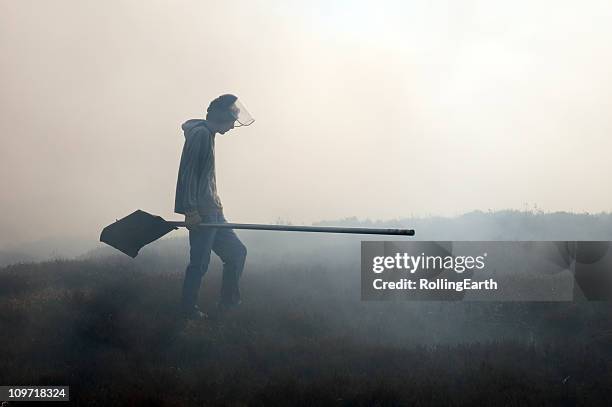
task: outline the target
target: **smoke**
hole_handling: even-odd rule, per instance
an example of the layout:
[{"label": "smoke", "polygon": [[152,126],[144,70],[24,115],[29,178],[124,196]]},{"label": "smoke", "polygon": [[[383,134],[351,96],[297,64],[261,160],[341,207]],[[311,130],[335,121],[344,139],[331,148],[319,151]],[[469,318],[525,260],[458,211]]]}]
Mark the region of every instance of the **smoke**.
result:
[{"label": "smoke", "polygon": [[5,2],[0,6],[0,49],[5,57],[0,71],[0,192],[0,245],[67,234],[94,240],[102,226],[139,208],[171,218],[176,174],[182,143],[180,124],[188,118],[201,117],[208,102],[221,93],[238,93],[258,122],[217,140],[218,184],[228,219],[241,222],[269,222],[280,217],[298,223],[352,216],[386,219],[417,215],[455,215],[471,210],[523,209],[527,201],[547,210],[586,212],[609,210],[610,192],[602,176],[612,170],[608,159],[610,88],[610,5],[603,2],[514,2],[510,5],[478,1],[456,4],[449,2],[390,2],[380,5],[318,2],[302,3],[269,2],[242,4],[186,1],[171,4],[138,2],[98,3],[65,0],[51,3],[29,1]]}]

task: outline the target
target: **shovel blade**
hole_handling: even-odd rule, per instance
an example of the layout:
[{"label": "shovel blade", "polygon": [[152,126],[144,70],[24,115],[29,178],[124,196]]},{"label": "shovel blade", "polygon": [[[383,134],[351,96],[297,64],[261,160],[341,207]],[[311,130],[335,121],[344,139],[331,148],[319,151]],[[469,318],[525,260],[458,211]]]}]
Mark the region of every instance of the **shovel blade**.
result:
[{"label": "shovel blade", "polygon": [[155,216],[141,210],[136,210],[135,212],[123,218],[104,228],[100,236],[100,241],[105,243],[115,248],[133,258],[135,258],[142,247],[160,238],[173,230],[178,228],[166,222],[161,216]]}]

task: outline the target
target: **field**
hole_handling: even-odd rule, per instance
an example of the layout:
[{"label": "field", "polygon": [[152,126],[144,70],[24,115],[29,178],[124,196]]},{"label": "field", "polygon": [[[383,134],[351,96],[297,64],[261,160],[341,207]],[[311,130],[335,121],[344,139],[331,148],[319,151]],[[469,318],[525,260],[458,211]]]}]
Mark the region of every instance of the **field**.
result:
[{"label": "field", "polygon": [[[605,405],[612,395],[612,354],[609,306],[604,303],[579,304],[563,303],[367,303],[359,300],[358,279],[344,279],[349,270],[289,265],[272,267],[259,264],[255,253],[255,264],[250,263],[243,279],[243,307],[222,317],[211,312],[210,322],[184,324],[177,316],[177,303],[182,270],[160,263],[150,254],[150,261],[135,262],[114,256],[13,265],[0,270],[0,384],[69,384],[75,405],[356,405]],[[220,271],[218,262],[212,265],[201,294],[201,307],[214,311]]]}]

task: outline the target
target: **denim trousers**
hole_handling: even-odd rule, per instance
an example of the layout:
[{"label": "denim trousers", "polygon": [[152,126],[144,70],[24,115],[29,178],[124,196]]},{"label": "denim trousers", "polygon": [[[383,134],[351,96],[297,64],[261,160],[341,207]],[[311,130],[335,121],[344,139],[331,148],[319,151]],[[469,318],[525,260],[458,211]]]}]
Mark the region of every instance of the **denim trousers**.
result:
[{"label": "denim trousers", "polygon": [[[184,310],[192,310],[197,303],[202,279],[208,269],[212,249],[219,256],[223,263],[223,269],[220,305],[237,305],[240,301],[239,280],[243,270],[247,252],[246,248],[232,229],[218,228],[195,227],[189,231],[190,253],[190,261],[186,269],[182,292],[182,306]],[[228,223],[221,210],[217,213],[201,216],[203,223]]]}]

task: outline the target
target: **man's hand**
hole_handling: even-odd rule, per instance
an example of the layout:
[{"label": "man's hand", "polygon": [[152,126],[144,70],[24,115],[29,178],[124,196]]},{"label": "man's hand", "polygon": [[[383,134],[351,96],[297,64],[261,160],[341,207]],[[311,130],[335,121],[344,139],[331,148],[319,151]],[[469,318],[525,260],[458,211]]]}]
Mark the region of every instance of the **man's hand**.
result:
[{"label": "man's hand", "polygon": [[193,210],[195,211],[189,211],[185,213],[185,221],[187,229],[191,230],[200,223],[202,222],[202,219],[199,214],[197,210]]}]

